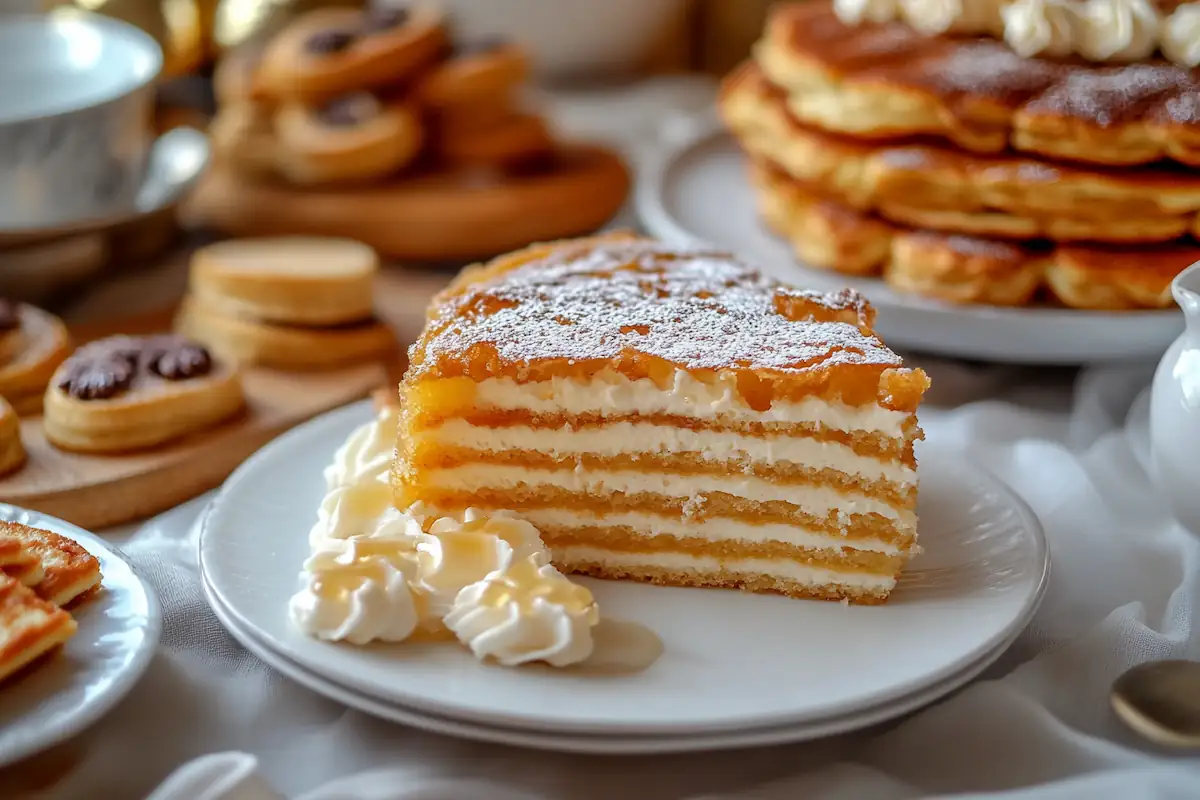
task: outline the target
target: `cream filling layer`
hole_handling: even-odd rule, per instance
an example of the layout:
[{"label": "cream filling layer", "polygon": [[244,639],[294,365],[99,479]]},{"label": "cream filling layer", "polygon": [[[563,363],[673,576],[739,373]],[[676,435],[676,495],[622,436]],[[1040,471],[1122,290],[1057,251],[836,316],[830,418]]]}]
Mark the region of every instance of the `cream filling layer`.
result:
[{"label": "cream filling layer", "polygon": [[495,428],[474,425],[462,419],[449,419],[438,428],[420,432],[418,440],[488,452],[524,450],[560,456],[594,455],[604,457],[643,454],[696,454],[715,462],[745,458],[767,464],[786,462],[816,469],[830,469],[865,480],[890,482],[906,486],[916,484],[917,471],[896,461],[885,461],[857,454],[846,444],[801,437],[781,436],[756,437],[738,433],[688,429],[647,423],[620,422],[575,430],[568,427],[553,429],[518,426]]},{"label": "cream filling layer", "polygon": [[891,590],[897,582],[893,576],[841,571],[808,566],[788,559],[723,559],[679,553],[628,553],[583,546],[552,548],[552,560],[561,563],[585,562],[608,566],[630,568],[645,567],[684,572],[693,572],[701,575],[722,572],[749,577],[765,576],[786,579],[811,587],[841,586],[865,589]]},{"label": "cream filling layer", "polygon": [[903,551],[894,543],[877,540],[849,539],[792,525],[773,523],[754,524],[732,519],[718,518],[689,520],[641,512],[621,512],[599,515],[562,508],[534,508],[521,511],[521,517],[543,531],[553,528],[569,529],[595,527],[628,527],[648,536],[669,536],[718,542],[735,542],[755,545],[770,542],[781,542],[800,547],[816,550],[839,550],[847,547],[862,551],[898,555]]},{"label": "cream filling layer", "polygon": [[703,502],[703,495],[718,492],[745,498],[753,502],[784,502],[801,507],[809,513],[822,517],[834,512],[847,521],[849,515],[877,514],[902,525],[915,525],[915,514],[910,510],[896,508],[883,501],[856,493],[842,492],[826,486],[786,485],[747,475],[692,475],[624,470],[565,469],[551,470],[475,462],[458,466],[428,470],[423,476],[423,485],[442,490],[472,492],[487,488],[503,491],[525,486],[534,488],[547,486],[590,495],[648,493]]},{"label": "cream filling layer", "polygon": [[685,371],[676,369],[671,389],[663,391],[650,379],[630,380],[615,371],[604,370],[588,381],[556,377],[547,381],[519,383],[509,378],[490,378],[476,384],[475,405],[505,410],[522,410],[545,414],[666,414],[706,420],[718,418],[747,422],[816,423],[838,431],[876,433],[895,438],[903,438],[903,426],[910,413],[885,408],[876,404],[857,407],[813,397],[796,402],[778,401],[765,411],[758,411],[747,405],[729,382],[723,380],[711,384],[698,380]]}]

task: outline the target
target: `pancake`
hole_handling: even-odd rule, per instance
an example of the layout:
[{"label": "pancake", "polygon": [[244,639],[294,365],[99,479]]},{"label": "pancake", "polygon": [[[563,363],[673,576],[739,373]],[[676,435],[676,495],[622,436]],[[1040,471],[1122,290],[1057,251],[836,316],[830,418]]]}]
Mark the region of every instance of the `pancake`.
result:
[{"label": "pancake", "polygon": [[764,222],[792,245],[799,259],[811,266],[849,274],[880,275],[895,289],[951,302],[1015,306],[1026,305],[1044,296],[1067,307],[1094,310],[1128,310],[1171,307],[1170,284],[1175,275],[1200,258],[1200,245],[1191,240],[1138,248],[1095,245],[1024,244],[905,228],[852,208],[792,179],[779,168],[762,162],[752,169]]},{"label": "pancake", "polygon": [[826,0],[778,6],[769,19],[764,37],[755,47],[755,58],[769,79],[787,91],[789,108],[803,124],[874,141],[931,135],[977,153],[1000,153],[1008,148],[1073,161],[1112,165],[1144,164],[1165,159],[1200,167],[1200,70],[1189,70],[1161,59],[1124,65],[1021,57],[998,39],[969,37],[926,37],[902,22],[848,26],[839,20]]},{"label": "pancake", "polygon": [[803,125],[789,112],[785,92],[767,81],[756,63],[740,67],[725,80],[718,105],[726,123],[752,155],[779,165],[795,178],[860,210],[872,211],[889,220],[906,225],[989,237],[1067,241],[1153,242],[1176,240],[1200,222],[1200,173],[1176,165],[1118,169],[1063,165],[1015,154],[985,155],[959,151],[936,143],[865,143]]}]

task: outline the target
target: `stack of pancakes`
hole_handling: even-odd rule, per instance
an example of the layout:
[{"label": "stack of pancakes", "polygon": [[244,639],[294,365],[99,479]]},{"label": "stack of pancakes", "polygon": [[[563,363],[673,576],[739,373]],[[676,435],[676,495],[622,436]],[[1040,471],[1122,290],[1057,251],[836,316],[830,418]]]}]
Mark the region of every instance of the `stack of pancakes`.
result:
[{"label": "stack of pancakes", "polygon": [[846,25],[828,0],[776,7],[751,60],[725,79],[719,104],[723,118],[750,156],[762,215],[768,225],[792,243],[799,258],[812,265],[850,274],[881,275],[896,289],[963,303],[1022,305],[1047,299],[1074,308],[1113,310],[1168,307],[1171,279],[1200,256],[1200,73],[1155,57],[1132,63],[1096,63],[1077,58],[1021,57],[999,39],[960,35],[924,36],[902,21]]}]

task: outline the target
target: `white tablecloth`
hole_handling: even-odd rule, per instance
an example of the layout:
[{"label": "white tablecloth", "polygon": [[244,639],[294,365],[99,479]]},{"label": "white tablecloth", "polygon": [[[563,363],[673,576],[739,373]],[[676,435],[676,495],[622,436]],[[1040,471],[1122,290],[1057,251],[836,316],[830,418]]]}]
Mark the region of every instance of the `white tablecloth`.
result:
[{"label": "white tablecloth", "polygon": [[147,676],[110,716],[72,743],[35,763],[0,772],[0,796],[24,796],[30,775],[66,774],[42,796],[60,798],[131,798],[144,796],[182,762],[213,751],[241,750],[258,756],[261,775],[286,797],[302,796],[337,778],[387,767],[395,772],[357,779],[358,790],[334,788],[306,796],[326,798],[497,798],[502,788],[540,798],[898,798],[1007,790],[1021,798],[1200,798],[1200,761],[1149,748],[1126,731],[1108,709],[1108,686],[1123,669],[1150,658],[1200,657],[1193,619],[1200,586],[1199,542],[1170,521],[1146,473],[1145,396],[1135,397],[1148,378],[1149,367],[1089,369],[1072,381],[1070,374],[938,363],[928,364],[938,390],[921,418],[929,439],[960,447],[1015,487],[1037,512],[1047,531],[1054,559],[1051,586],[1033,624],[985,678],[932,707],[890,726],[821,742],[732,753],[634,758],[566,756],[451,740],[385,723],[321,698],[275,674],[239,647],[213,618],[199,592],[192,523],[204,500],[197,500],[115,537],[161,593],[166,616],[163,645]]},{"label": "white tablecloth", "polygon": [[[1199,542],[1171,522],[1146,472],[1145,388],[1153,365],[1095,368],[1078,374],[924,361],[936,386],[921,419],[929,438],[963,449],[1011,484],[1038,513],[1048,533],[1054,560],[1051,587],[1033,624],[985,677],[931,708],[882,728],[814,743],[731,753],[634,758],[564,756],[451,740],[385,723],[329,702],[273,673],[232,641],[209,611],[199,591],[192,524],[205,499],[201,498],[141,525],[110,533],[158,588],[165,611],[165,635],[151,670],[126,700],[89,732],[41,757],[0,772],[0,797],[142,798],[183,762],[217,751],[241,750],[256,755],[261,777],[288,798],[560,798],[908,798],[935,794],[1000,792],[1023,798],[1200,798],[1200,761],[1145,746],[1124,729],[1108,709],[1111,680],[1130,665],[1154,658],[1200,657],[1192,616],[1200,590]],[[644,143],[647,119],[668,105],[651,92],[624,117],[573,106],[556,115],[572,130],[608,125],[612,135]],[[676,94],[675,107],[695,107],[706,96],[694,86]],[[333,786],[329,782],[367,770],[385,770]]]}]

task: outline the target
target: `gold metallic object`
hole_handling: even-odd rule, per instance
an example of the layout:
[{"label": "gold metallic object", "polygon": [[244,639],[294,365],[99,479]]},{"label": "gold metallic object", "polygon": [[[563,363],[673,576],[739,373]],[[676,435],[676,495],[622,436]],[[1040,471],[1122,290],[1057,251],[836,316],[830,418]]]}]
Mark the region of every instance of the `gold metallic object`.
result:
[{"label": "gold metallic object", "polygon": [[1182,748],[1200,748],[1200,661],[1166,660],[1146,663],[1128,670],[1115,681],[1112,690],[1111,701],[1114,711],[1138,734],[1159,745]]},{"label": "gold metallic object", "polygon": [[119,19],[135,26],[152,36],[164,51],[164,77],[172,77],[191,72],[199,68],[206,61],[207,48],[202,27],[199,0],[47,0],[43,7],[47,11],[60,7],[73,7]]}]

